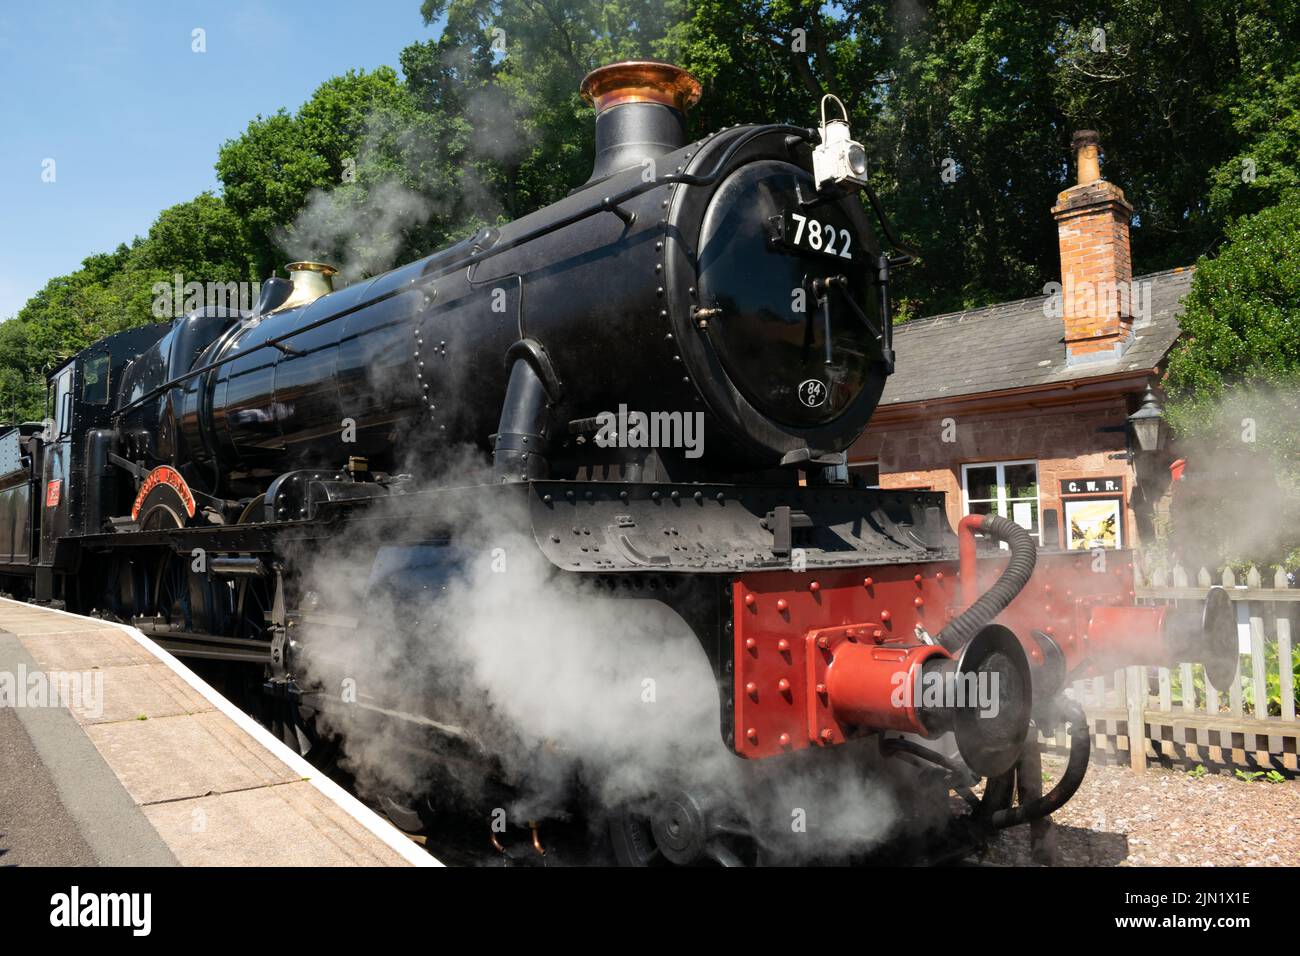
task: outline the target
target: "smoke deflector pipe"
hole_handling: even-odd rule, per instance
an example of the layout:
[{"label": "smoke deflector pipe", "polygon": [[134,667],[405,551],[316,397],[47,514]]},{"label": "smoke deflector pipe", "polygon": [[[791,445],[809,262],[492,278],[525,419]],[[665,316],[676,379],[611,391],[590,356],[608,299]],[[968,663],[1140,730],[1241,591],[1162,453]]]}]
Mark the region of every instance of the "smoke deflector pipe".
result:
[{"label": "smoke deflector pipe", "polygon": [[535,339],[521,339],[507,351],[506,358],[510,371],[505,398],[496,434],[492,436],[494,476],[499,482],[516,482],[549,477],[548,443],[551,409],[560,397],[561,387],[545,349]]}]

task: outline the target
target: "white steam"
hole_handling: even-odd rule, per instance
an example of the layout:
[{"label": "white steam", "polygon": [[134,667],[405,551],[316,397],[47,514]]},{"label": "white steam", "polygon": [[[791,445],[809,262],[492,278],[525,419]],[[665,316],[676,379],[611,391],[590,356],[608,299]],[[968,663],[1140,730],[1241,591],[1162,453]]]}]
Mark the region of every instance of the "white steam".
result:
[{"label": "white steam", "polygon": [[364,189],[351,185],[331,190],[313,190],[291,227],[277,235],[277,242],[295,259],[328,260],[339,269],[340,286],[387,270],[395,264],[409,231],[426,223],[434,212],[430,201],[391,177]]},{"label": "white steam", "polygon": [[[454,543],[424,551],[427,572],[410,579],[394,551],[382,553],[379,577],[397,584],[392,592],[367,587],[355,559],[371,550],[351,537],[346,554],[321,555],[303,579],[328,608],[343,602],[364,619],[358,630],[318,628],[305,631],[307,681],[317,681],[334,695],[351,685],[361,706],[335,702],[322,713],[328,727],[346,736],[347,766],[364,792],[413,797],[447,788],[486,815],[501,805],[513,822],[566,816],[578,808],[637,806],[656,796],[684,789],[715,806],[740,806],[751,820],[788,837],[781,852],[806,857],[871,847],[883,839],[899,817],[889,776],[864,767],[864,745],[796,755],[797,773],[784,761],[745,762],[730,752],[721,739],[719,692],[699,640],[681,618],[646,588],[615,599],[554,571],[531,538],[527,514],[512,508],[494,512],[503,498],[487,488],[470,514],[460,515]],[[368,704],[433,721],[473,741],[459,757],[437,748],[422,751],[411,738],[376,720]]]}]

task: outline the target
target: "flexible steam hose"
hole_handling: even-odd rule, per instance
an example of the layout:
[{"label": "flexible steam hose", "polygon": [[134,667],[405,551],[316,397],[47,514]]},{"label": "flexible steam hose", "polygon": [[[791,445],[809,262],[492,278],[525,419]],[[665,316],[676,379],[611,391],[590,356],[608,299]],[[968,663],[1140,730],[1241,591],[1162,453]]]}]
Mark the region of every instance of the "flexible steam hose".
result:
[{"label": "flexible steam hose", "polygon": [[1086,774],[1091,750],[1091,730],[1084,713],[1076,702],[1064,698],[1058,705],[1062,719],[1070,726],[1071,746],[1066,770],[1058,784],[1047,794],[1020,805],[994,812],[990,819],[991,826],[1000,829],[1046,817],[1061,807],[1076,793]]},{"label": "flexible steam hose", "polygon": [[[960,530],[962,534],[971,535],[976,528],[1007,543],[1011,553],[1007,566],[992,587],[943,628],[936,637],[940,645],[954,653],[967,644],[979,631],[993,620],[1019,593],[1029,581],[1036,563],[1036,546],[1029,532],[1017,523],[997,515],[971,515],[963,519]],[[963,560],[963,574],[973,575],[974,569]]]}]

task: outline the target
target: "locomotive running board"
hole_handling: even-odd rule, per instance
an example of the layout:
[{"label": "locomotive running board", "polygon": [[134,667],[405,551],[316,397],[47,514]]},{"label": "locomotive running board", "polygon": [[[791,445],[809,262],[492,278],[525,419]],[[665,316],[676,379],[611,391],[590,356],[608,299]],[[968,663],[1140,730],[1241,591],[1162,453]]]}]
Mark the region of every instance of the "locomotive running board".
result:
[{"label": "locomotive running board", "polygon": [[367,499],[323,502],[312,520],[202,526],[91,535],[77,539],[82,547],[94,550],[163,546],[179,551],[202,548],[209,553],[277,553],[294,543],[308,543],[338,535],[340,521],[381,528],[391,524],[405,541],[449,537],[485,513],[505,514],[510,507],[522,508],[518,521],[529,521],[538,547],[557,568],[573,572],[670,571],[723,575],[749,570],[789,570],[794,563],[810,570],[928,562],[956,557],[955,538],[945,519],[943,493],[856,489],[840,486],[782,487],[714,484],[536,481],[523,483],[428,489]]},{"label": "locomotive running board", "polygon": [[955,539],[944,518],[943,493],[854,489],[842,486],[779,487],[694,484],[530,482],[529,505],[535,540],[551,562],[564,570],[590,572],[644,571],[648,570],[730,574],[740,570],[789,570],[794,562],[807,569],[868,566],[932,561],[955,556]]}]

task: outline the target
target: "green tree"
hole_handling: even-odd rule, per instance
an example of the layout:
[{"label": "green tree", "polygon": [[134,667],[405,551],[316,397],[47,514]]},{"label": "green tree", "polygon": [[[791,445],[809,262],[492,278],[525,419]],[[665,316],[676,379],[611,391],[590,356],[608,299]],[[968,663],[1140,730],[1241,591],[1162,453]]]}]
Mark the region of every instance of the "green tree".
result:
[{"label": "green tree", "polygon": [[1300,202],[1300,191],[1292,190],[1277,205],[1232,224],[1217,257],[1199,262],[1181,321],[1186,334],[1171,354],[1165,382],[1169,417],[1176,430],[1178,453],[1189,461],[1189,479],[1173,489],[1171,546],[1185,565],[1197,567],[1228,559],[1265,566],[1281,562],[1292,568],[1300,558],[1300,406]]},{"label": "green tree", "polygon": [[352,71],[324,82],[293,116],[283,109],[272,116],[253,120],[241,136],[222,145],[215,167],[223,186],[223,199],[243,224],[244,236],[259,277],[269,276],[283,264],[277,236],[299,213],[313,190],[328,190],[354,177],[359,151],[364,147],[368,118],[377,110],[402,100],[406,96],[394,70],[385,66],[372,72]]},{"label": "green tree", "polygon": [[1289,74],[1280,77],[1264,74],[1243,99],[1231,105],[1234,130],[1242,144],[1235,154],[1213,171],[1209,195],[1210,207],[1218,218],[1250,214],[1279,202],[1286,193],[1300,187],[1300,65],[1296,65]]},{"label": "green tree", "polygon": [[181,273],[187,281],[245,281],[256,277],[249,249],[245,243],[240,219],[223,199],[205,191],[193,200],[164,209],[150,228],[146,237],[133,248],[123,267],[127,270],[156,270]]},{"label": "green tree", "polygon": [[1292,190],[1275,206],[1231,224],[1219,256],[1199,262],[1181,321],[1185,336],[1171,353],[1166,380],[1170,420],[1182,435],[1199,436],[1224,427],[1228,433],[1241,430],[1240,422],[1222,422],[1221,406],[1229,392],[1234,392],[1234,404],[1256,407],[1261,425],[1267,418],[1271,427],[1259,430],[1258,440],[1280,452],[1282,461],[1300,465],[1295,413],[1267,414],[1278,402],[1293,408],[1300,389],[1300,245],[1300,190]]},{"label": "green tree", "polygon": [[15,317],[0,324],[0,417],[31,421],[43,415],[46,374],[65,359],[103,337],[128,328],[157,321],[153,311],[155,282],[170,285],[178,272],[185,282],[234,281],[249,280],[251,259],[237,219],[220,197],[207,193],[162,211],[146,235],[109,253],[89,256],[75,273],[52,279],[24,305]]}]

